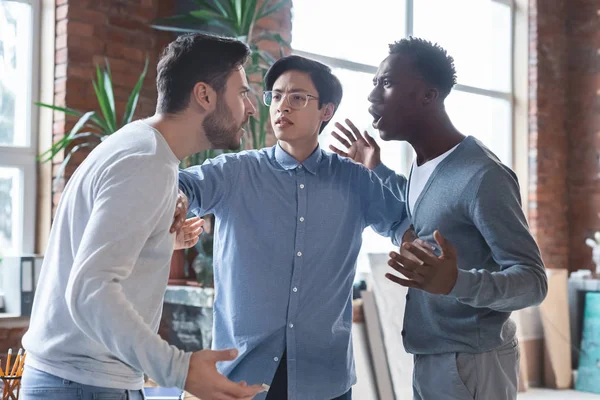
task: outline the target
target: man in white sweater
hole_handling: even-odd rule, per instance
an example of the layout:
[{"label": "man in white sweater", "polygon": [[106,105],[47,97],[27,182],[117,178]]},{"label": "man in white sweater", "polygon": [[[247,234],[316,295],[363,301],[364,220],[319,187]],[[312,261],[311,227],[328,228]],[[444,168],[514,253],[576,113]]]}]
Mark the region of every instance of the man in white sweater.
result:
[{"label": "man in white sweater", "polygon": [[203,399],[249,399],[261,391],[261,387],[231,382],[217,372],[216,362],[236,359],[237,350],[184,352],[162,340],[157,333],[175,238],[170,231],[178,190],[177,177],[179,161],[189,155],[210,148],[238,148],[246,120],[255,111],[247,96],[249,89],[243,65],[249,54],[249,48],[239,41],[197,34],[182,36],[168,46],[158,64],[157,75],[158,102],[156,114],[148,119],[132,122],[113,134],[92,151],[70,179],[63,193],[53,224],[32,312],[30,327],[22,341],[28,353],[21,391],[22,399],[81,400],[104,399],[143,399],[143,372],[163,386],[181,388]]}]

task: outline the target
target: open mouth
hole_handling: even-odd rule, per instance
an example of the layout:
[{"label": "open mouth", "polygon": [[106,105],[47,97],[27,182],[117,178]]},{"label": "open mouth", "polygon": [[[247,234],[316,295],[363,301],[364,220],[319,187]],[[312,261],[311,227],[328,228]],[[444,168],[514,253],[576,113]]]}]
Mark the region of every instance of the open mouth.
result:
[{"label": "open mouth", "polygon": [[281,117],[276,120],[275,125],[280,128],[284,128],[293,125],[293,124],[290,120],[285,117]]},{"label": "open mouth", "polygon": [[381,123],[382,118],[380,114],[375,110],[373,106],[372,105],[369,109],[369,113],[373,116],[373,122],[372,124],[375,129],[379,129],[379,127]]}]

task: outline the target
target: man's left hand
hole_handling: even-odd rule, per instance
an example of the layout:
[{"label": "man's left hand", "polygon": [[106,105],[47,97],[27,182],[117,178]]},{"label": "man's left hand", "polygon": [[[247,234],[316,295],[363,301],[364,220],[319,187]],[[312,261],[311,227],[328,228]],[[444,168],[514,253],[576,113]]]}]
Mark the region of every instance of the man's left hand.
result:
[{"label": "man's left hand", "polygon": [[188,207],[188,200],[184,193],[180,189],[177,198],[175,211],[174,215],[174,219],[170,229],[170,234],[180,230],[186,220]]},{"label": "man's left hand", "polygon": [[420,289],[433,294],[447,295],[453,289],[457,279],[458,274],[457,259],[457,250],[443,237],[439,231],[434,231],[434,238],[441,249],[441,256],[437,256],[431,252],[431,250],[422,245],[407,242],[402,244],[401,254],[395,252],[391,252],[388,264],[397,271],[404,275],[408,279],[404,279],[389,273],[385,274],[389,280],[406,287]]}]

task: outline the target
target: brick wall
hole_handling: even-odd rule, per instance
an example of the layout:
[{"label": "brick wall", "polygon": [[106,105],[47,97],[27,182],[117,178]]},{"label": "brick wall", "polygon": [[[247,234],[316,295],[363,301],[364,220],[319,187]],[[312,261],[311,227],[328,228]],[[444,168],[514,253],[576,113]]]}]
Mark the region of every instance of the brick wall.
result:
[{"label": "brick wall", "polygon": [[[105,0],[101,1],[81,0],[56,0],[55,84],[55,104],[81,110],[99,110],[91,81],[95,74],[95,64],[103,66],[106,58],[110,63],[113,80],[115,104],[118,115],[122,115],[130,92],[142,71],[147,56],[149,60],[148,72],[137,106],[136,117],[150,116],[154,111],[156,96],[155,82],[157,57],[162,49],[173,37],[168,33],[160,32],[149,27],[149,22],[159,16],[171,15],[175,5],[175,0]],[[57,112],[54,116],[53,131],[55,141],[69,131],[76,120]],[[65,175],[67,179],[86,156],[87,152],[83,150],[74,154]],[[58,203],[62,187],[58,187],[53,196],[53,212]],[[53,175],[55,175],[64,154],[54,158]]]},{"label": "brick wall", "polygon": [[584,243],[584,239],[600,228],[600,189],[599,168],[600,136],[599,98],[600,80],[600,18],[598,12],[600,1],[578,0],[530,0],[530,116],[530,187],[529,206],[531,227],[540,245],[547,267],[575,269],[594,267],[591,261],[591,250]]},{"label": "brick wall", "polygon": [[568,78],[566,128],[569,140],[568,185],[569,198],[570,246],[569,266],[571,270],[594,267],[591,258],[591,249],[584,244],[585,238],[592,236],[594,231],[600,231],[600,77],[600,0],[568,0],[566,32],[568,44]]}]

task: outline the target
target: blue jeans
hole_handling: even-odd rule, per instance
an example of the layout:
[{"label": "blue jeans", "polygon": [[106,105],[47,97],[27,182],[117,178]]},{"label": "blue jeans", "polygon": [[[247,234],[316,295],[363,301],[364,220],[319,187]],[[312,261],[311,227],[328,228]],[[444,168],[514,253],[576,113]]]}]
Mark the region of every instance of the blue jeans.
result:
[{"label": "blue jeans", "polygon": [[55,376],[38,370],[26,365],[22,378],[21,387],[19,398],[23,400],[37,400],[41,399],[50,400],[144,400],[144,396],[142,390],[130,390],[106,388],[84,385]]}]

